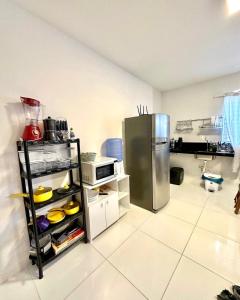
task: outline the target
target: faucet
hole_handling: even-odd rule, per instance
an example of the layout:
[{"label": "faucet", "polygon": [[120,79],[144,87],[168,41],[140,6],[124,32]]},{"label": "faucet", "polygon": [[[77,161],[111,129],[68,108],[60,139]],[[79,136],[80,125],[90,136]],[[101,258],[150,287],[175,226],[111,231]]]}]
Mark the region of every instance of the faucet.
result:
[{"label": "faucet", "polygon": [[201,136],[202,140],[206,142],[207,146],[206,152],[207,151],[209,151],[209,142],[206,136]]},{"label": "faucet", "polygon": [[207,148],[206,151],[210,150],[209,149],[209,142],[207,138],[205,137],[204,139],[207,144]]}]

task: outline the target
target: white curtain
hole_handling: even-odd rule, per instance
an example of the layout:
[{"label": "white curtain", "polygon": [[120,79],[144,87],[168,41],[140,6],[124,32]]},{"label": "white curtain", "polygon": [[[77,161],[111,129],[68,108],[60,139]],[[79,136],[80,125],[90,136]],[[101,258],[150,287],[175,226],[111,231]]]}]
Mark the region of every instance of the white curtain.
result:
[{"label": "white curtain", "polygon": [[224,98],[224,102],[223,123],[222,138],[222,142],[230,142],[232,145],[235,153],[234,157],[233,166],[233,172],[238,172],[240,165],[240,96],[227,96],[225,97]]}]

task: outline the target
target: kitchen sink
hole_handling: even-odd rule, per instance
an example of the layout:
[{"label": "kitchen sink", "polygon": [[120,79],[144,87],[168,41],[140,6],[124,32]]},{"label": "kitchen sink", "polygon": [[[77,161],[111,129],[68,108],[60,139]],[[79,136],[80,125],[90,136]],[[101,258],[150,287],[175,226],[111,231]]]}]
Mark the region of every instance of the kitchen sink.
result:
[{"label": "kitchen sink", "polygon": [[229,151],[223,150],[222,151],[218,151],[215,153],[218,153],[229,154],[227,153],[232,154],[233,152],[234,151]]}]

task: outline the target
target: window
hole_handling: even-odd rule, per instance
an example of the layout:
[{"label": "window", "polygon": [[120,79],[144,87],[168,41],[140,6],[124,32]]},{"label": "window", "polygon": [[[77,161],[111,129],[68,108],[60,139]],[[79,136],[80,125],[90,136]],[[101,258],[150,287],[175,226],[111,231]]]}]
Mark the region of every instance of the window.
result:
[{"label": "window", "polygon": [[224,99],[224,104],[223,123],[222,138],[222,142],[225,142],[230,141],[234,150],[235,154],[234,155],[233,168],[233,172],[237,172],[239,171],[240,163],[240,96],[226,96]]},{"label": "window", "polygon": [[227,129],[227,124],[226,119],[223,115],[223,122],[222,127],[223,125],[221,140],[222,143],[231,143],[228,130]]},{"label": "window", "polygon": [[223,120],[222,141],[223,142],[227,143],[231,143],[234,147],[236,145],[240,146],[240,96],[226,96],[224,99],[224,105]]}]

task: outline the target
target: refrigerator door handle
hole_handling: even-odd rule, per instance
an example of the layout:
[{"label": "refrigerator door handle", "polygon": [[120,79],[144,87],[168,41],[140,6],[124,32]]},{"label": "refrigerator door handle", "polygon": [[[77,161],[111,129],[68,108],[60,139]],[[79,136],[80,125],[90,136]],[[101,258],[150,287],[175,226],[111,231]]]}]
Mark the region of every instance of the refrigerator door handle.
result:
[{"label": "refrigerator door handle", "polygon": [[169,142],[165,141],[163,142],[159,142],[152,144],[154,145],[158,145],[167,144]]},{"label": "refrigerator door handle", "polygon": [[152,144],[152,151],[159,151],[166,147],[167,147],[168,143],[169,142],[158,142],[160,143],[156,143]]},{"label": "refrigerator door handle", "polygon": [[166,137],[153,137],[152,140],[152,144],[164,144],[169,142],[169,139]]}]

